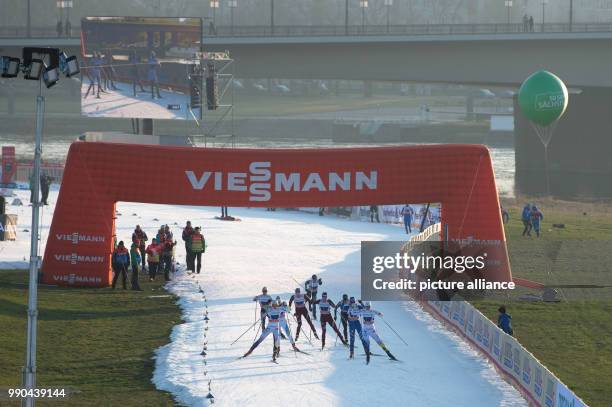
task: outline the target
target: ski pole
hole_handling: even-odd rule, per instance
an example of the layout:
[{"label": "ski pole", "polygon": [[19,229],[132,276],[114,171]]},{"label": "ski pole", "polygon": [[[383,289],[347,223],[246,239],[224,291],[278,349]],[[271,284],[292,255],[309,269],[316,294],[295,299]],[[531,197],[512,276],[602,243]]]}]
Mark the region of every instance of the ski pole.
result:
[{"label": "ski pole", "polygon": [[237,342],[240,338],[246,334],[251,328],[253,326],[259,322],[259,319],[252,324],[254,325],[249,326],[239,337],[230,344],[230,346]]},{"label": "ski pole", "polygon": [[381,316],[381,319],[394,333],[406,346],[410,346],[408,344],[388,322]]},{"label": "ski pole", "polygon": [[[254,316],[254,320],[258,319],[257,318],[257,305],[258,305],[256,301],[255,303]],[[255,330],[255,324],[253,324],[253,330]]]},{"label": "ski pole", "polygon": [[307,291],[305,287],[305,286],[300,283],[293,277],[291,278],[302,288],[306,291]]},{"label": "ski pole", "polygon": [[258,335],[261,328],[261,324],[259,324],[257,329],[256,334],[253,340],[255,343],[255,339],[256,340]]}]

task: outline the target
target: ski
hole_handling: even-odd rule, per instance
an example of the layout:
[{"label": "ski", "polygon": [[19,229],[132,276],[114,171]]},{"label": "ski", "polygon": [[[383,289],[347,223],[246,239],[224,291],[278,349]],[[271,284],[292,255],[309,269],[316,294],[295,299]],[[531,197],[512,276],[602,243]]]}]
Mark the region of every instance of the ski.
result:
[{"label": "ski", "polygon": [[[374,353],[370,353],[370,356],[375,356],[379,357],[386,356],[386,355]],[[366,354],[361,354],[361,356],[366,356]]]},{"label": "ski", "polygon": [[271,359],[271,362],[277,364],[278,366],[278,361],[273,359],[272,361]]},{"label": "ski", "polygon": [[295,351],[302,354],[310,356],[310,353],[308,353],[302,350],[294,349],[294,351]]}]

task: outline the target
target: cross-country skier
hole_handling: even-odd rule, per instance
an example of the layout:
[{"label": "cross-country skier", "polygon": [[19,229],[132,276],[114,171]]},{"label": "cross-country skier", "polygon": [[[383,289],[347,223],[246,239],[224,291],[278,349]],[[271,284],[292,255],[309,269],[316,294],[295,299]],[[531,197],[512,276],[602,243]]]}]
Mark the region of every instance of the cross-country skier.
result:
[{"label": "cross-country skier", "polygon": [[298,340],[302,324],[302,317],[304,317],[309,325],[316,339],[319,339],[314,326],[312,322],[306,309],[306,302],[310,303],[312,301],[310,297],[306,294],[301,294],[300,288],[295,288],[295,294],[290,297],[289,304],[289,309],[294,301],[295,303],[295,316],[297,320],[296,336],[295,340]]},{"label": "cross-country skier", "polygon": [[304,287],[311,300],[309,303],[309,309],[312,313],[314,321],[317,319],[316,312],[316,305],[315,303],[317,299],[317,292],[318,288],[322,283],[322,279],[313,274],[311,278],[305,282]]},{"label": "cross-country skier", "polygon": [[350,354],[349,358],[351,359],[354,357],[354,353],[355,331],[359,334],[359,337],[365,350],[366,346],[364,341],[363,334],[360,319],[361,312],[363,311],[363,306],[357,303],[354,297],[350,297],[349,302],[349,308],[347,312],[347,317],[349,326],[350,342]]},{"label": "cross-country skier", "polygon": [[262,333],[266,329],[265,319],[269,306],[269,303],[273,298],[267,294],[267,288],[264,286],[262,289],[262,294],[255,296],[252,300],[259,302],[260,306],[260,317],[261,327]]},{"label": "cross-country skier", "polygon": [[342,327],[343,325],[343,330],[344,338],[348,340],[348,336],[347,332],[348,326],[348,312],[350,305],[349,298],[348,294],[343,294],[342,301],[336,304],[334,312],[336,313],[338,308],[340,308],[341,314],[340,312]]},{"label": "cross-country skier", "polygon": [[280,351],[280,322],[282,311],[277,302],[270,299],[268,303],[269,307],[265,315],[268,319],[268,325],[262,332],[257,341],[253,343],[251,347],[243,356],[243,358],[249,356],[270,333],[273,333],[274,347],[272,359],[275,363]]},{"label": "cross-country skier", "polygon": [[281,333],[281,338],[289,340],[294,350],[301,352],[296,346],[289,327],[286,317],[290,312],[290,310],[286,302],[281,300],[279,296],[276,297],[276,302],[278,306],[281,311],[280,323],[280,327],[284,332],[286,336]]},{"label": "cross-country skier", "polygon": [[406,204],[402,209],[401,212],[404,222],[405,230],[407,234],[411,233],[411,227],[412,219],[414,215],[414,211],[410,205]]},{"label": "cross-country skier", "polygon": [[376,331],[374,324],[375,316],[384,316],[381,312],[372,309],[370,302],[364,302],[364,309],[360,312],[363,322],[363,337],[364,347],[366,355],[366,360],[368,364],[370,360],[370,343],[369,338],[372,337],[376,342],[386,353],[391,360],[397,360],[390,352],[380,338]]},{"label": "cross-country skier", "polygon": [[323,292],[321,299],[315,301],[314,303],[319,305],[320,311],[320,320],[322,332],[321,340],[322,344],[322,350],[325,346],[326,332],[326,325],[329,324],[333,329],[340,339],[343,344],[347,346],[347,342],[338,329],[333,318],[331,314],[331,308],[336,306],[335,305],[332,300],[328,299],[327,293]]}]

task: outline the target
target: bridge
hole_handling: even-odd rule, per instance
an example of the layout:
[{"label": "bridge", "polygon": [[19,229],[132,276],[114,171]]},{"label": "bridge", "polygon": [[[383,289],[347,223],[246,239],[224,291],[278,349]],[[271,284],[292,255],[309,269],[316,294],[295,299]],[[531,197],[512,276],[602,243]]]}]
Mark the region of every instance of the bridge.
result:
[{"label": "bridge", "polygon": [[[520,24],[489,24],[322,26],[205,26],[203,42],[206,50],[223,51],[228,50],[235,59],[235,76],[243,78],[329,79],[429,82],[516,86],[530,73],[538,69],[552,69],[570,86],[612,87],[609,69],[612,64],[612,24],[605,23],[565,24],[535,24],[533,30]],[[53,27],[33,29],[30,38],[25,37],[25,27],[3,27],[0,31],[0,47],[8,51],[25,46],[57,46],[77,52],[80,42],[78,26],[71,37],[58,37]]]}]

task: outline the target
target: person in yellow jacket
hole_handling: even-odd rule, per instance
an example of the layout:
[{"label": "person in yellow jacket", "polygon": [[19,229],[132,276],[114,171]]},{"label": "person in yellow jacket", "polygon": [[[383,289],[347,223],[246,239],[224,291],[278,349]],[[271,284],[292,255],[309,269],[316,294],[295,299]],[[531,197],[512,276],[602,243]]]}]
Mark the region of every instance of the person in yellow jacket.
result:
[{"label": "person in yellow jacket", "polygon": [[196,227],[187,242],[188,246],[188,250],[191,255],[192,266],[193,266],[198,275],[201,271],[202,261],[202,253],[204,253],[206,249],[206,245],[205,240],[203,236],[200,231],[201,229],[200,227]]}]

